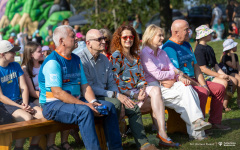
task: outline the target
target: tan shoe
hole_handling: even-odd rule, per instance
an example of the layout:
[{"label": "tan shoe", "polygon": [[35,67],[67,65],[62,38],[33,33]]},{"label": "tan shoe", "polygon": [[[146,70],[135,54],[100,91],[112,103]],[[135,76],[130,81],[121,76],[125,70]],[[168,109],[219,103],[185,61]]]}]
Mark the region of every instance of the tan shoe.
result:
[{"label": "tan shoe", "polygon": [[208,122],[203,121],[205,120],[199,119],[193,123],[193,128],[194,126],[193,130],[198,131],[206,130],[211,128],[212,126],[212,124]]},{"label": "tan shoe", "polygon": [[160,150],[156,147],[154,146],[156,145],[150,144],[149,144],[149,146],[142,148],[139,149],[142,150]]}]

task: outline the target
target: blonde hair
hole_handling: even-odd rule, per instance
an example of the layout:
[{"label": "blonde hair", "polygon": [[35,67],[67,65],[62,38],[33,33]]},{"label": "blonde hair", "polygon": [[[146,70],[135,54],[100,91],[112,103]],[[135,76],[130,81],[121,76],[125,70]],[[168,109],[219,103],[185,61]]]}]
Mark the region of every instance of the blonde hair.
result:
[{"label": "blonde hair", "polygon": [[107,40],[111,41],[112,40],[112,36],[111,32],[107,29],[101,28],[103,29],[98,30],[103,34],[103,36],[107,38]]},{"label": "blonde hair", "polygon": [[158,26],[157,26],[153,24],[152,24],[148,26],[143,35],[142,42],[142,47],[145,48],[143,47],[151,45],[152,38],[156,35],[157,31],[160,30],[164,36],[164,30]]},{"label": "blonde hair", "polygon": [[111,53],[110,50],[110,44],[112,39],[112,35],[110,31],[107,29],[103,29],[105,28],[99,30],[101,34],[102,32],[103,36],[107,38],[107,39],[104,41],[109,43],[108,44],[106,51],[107,53]]}]

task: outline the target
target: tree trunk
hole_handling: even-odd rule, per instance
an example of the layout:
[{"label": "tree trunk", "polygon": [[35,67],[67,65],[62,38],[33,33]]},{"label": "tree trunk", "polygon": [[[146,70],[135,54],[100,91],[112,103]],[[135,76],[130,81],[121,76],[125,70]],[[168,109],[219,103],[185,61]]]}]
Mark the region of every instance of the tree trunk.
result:
[{"label": "tree trunk", "polygon": [[[98,18],[99,11],[98,8],[99,7],[98,4],[98,0],[95,0],[95,14],[97,18]],[[96,21],[96,28],[98,25],[98,19]]]},{"label": "tree trunk", "polygon": [[[118,29],[117,28],[117,23],[116,19],[117,21],[116,16],[116,11],[114,7],[112,10],[112,12],[114,20],[114,30]],[[111,0],[112,4],[115,3],[113,2],[115,1]]]},{"label": "tree trunk", "polygon": [[165,33],[165,39],[168,39],[170,36],[172,20],[172,9],[170,7],[170,0],[159,0],[159,5],[160,21],[161,19],[160,23],[160,27],[164,29]]}]

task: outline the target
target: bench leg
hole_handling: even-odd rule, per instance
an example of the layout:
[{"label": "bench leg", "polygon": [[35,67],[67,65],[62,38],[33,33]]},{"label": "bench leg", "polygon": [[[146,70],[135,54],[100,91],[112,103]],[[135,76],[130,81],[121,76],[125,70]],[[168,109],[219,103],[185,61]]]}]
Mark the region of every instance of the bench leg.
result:
[{"label": "bench leg", "polygon": [[98,138],[100,145],[100,146],[102,150],[107,150],[107,148],[105,136],[103,126],[103,122],[100,120],[96,121],[95,122],[95,127]]},{"label": "bench leg", "polygon": [[182,133],[187,134],[186,123],[181,119],[180,114],[178,114],[175,110],[168,108],[166,108],[168,112],[167,128],[167,133],[173,133],[178,132]]},{"label": "bench leg", "polygon": [[12,138],[12,134],[10,133],[1,133],[0,136],[0,150],[11,150]]},{"label": "bench leg", "polygon": [[42,135],[42,136],[40,140],[39,145],[43,150],[46,149],[47,145],[47,140],[46,135]]},{"label": "bench leg", "polygon": [[[39,148],[40,146],[43,150],[46,149],[47,145],[47,140],[46,135],[41,135],[41,138],[38,145],[39,145]],[[29,138],[29,143],[31,143],[32,139],[32,137]]]}]

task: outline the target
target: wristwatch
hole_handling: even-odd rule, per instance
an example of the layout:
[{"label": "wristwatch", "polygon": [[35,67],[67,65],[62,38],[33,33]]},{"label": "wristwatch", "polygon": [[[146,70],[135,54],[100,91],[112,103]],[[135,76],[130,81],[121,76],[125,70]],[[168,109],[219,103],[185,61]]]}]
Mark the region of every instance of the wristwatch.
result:
[{"label": "wristwatch", "polygon": [[130,98],[133,99],[134,97],[134,92],[132,90],[130,93]]}]

